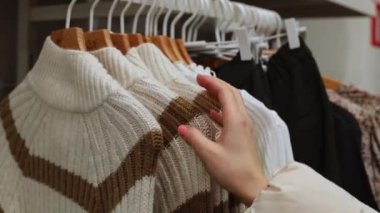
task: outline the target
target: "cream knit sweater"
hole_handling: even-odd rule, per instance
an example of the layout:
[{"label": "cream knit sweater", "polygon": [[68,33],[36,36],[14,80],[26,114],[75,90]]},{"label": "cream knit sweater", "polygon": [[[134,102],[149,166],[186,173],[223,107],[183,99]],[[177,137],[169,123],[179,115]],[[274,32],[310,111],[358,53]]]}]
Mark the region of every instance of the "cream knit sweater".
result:
[{"label": "cream knit sweater", "polygon": [[[262,155],[265,170],[268,177],[273,177],[274,172],[294,161],[292,149],[288,127],[275,111],[269,109],[261,102],[244,90],[240,90],[241,95],[248,113],[254,126],[256,138],[256,140]],[[192,65],[188,68],[180,63],[175,63],[176,67],[180,70],[181,74],[194,84],[197,84],[196,79],[198,73],[211,76],[211,70],[207,70],[200,66]]]},{"label": "cream knit sweater", "polygon": [[[259,149],[265,173],[269,178],[273,177],[274,172],[286,165],[293,162],[294,160],[292,152],[289,133],[286,125],[278,116],[275,112],[271,111],[261,104],[258,104],[255,100],[244,98],[247,109],[254,125],[256,139]],[[162,83],[188,100],[196,102],[200,106],[207,111],[212,106],[218,108],[208,95],[205,95],[205,90],[198,85],[184,77],[184,74],[154,45],[150,44],[143,44],[136,48],[129,51],[127,57],[139,58],[150,70],[155,70],[150,72]],[[188,70],[183,72],[192,72]]]},{"label": "cream knit sweater", "polygon": [[0,129],[0,210],[6,212],[153,212],[153,207],[156,163],[157,156],[163,145],[161,128],[149,111],[109,76],[95,57],[85,52],[59,49],[48,37],[45,43],[38,61],[25,79],[0,105],[1,124]]},{"label": "cream knit sweater", "polygon": [[177,129],[180,124],[189,124],[199,129],[208,137],[213,140],[218,130],[216,126],[210,118],[198,108],[196,104],[187,101],[154,79],[144,67],[136,65],[126,58],[116,48],[105,48],[100,50],[92,52],[119,83],[149,109],[159,122],[163,130],[165,148],[162,152],[158,160],[157,180],[154,212],[233,212],[234,208],[230,208],[230,203],[235,200],[230,200],[229,194],[213,181],[207,173],[201,161],[195,154],[191,147],[177,135]]}]

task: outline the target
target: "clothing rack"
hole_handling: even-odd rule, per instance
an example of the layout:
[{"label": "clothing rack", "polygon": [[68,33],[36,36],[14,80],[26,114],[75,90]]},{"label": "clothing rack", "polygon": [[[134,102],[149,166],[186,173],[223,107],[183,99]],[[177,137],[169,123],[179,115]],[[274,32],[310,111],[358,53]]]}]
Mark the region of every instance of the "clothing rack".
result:
[{"label": "clothing rack", "polygon": [[[28,65],[28,56],[29,52],[28,45],[30,43],[28,39],[29,35],[29,28],[31,23],[36,23],[50,21],[63,21],[66,17],[67,4],[34,7],[29,10],[30,7],[28,1],[19,0],[20,7],[19,8],[19,14],[21,14],[18,25],[21,30],[18,36],[18,49],[23,50],[18,53],[18,57],[17,78],[19,83],[24,78],[29,68]],[[82,3],[77,3],[73,9],[71,16],[72,19],[83,20],[88,19],[89,14],[82,11],[88,11],[93,2],[91,1],[87,1]],[[97,5],[95,18],[103,18],[107,17],[109,10],[112,4],[112,1],[102,1]],[[131,0],[133,3],[125,15],[130,17],[135,14],[141,4],[152,5],[154,0]],[[208,18],[212,21],[218,18],[225,18],[212,7],[207,14]],[[120,14],[123,8],[119,6],[114,9],[113,17],[118,17]],[[192,14],[190,8],[186,8],[183,12],[188,14]],[[174,12],[180,12],[171,5],[168,5]],[[120,0],[119,3],[127,2],[127,0]],[[140,15],[145,15],[148,10],[146,10]],[[258,10],[268,10],[260,8],[254,8]]]},{"label": "clothing rack", "polygon": [[[317,16],[321,17],[328,16],[346,16],[355,14],[368,16],[375,13],[370,0],[351,0],[347,1],[335,0],[316,0],[312,1],[298,0],[297,1],[291,0],[283,1],[285,0],[259,0],[254,2],[246,0],[238,0],[235,2],[243,2],[249,5],[253,5],[264,8],[272,9],[279,12],[284,17],[292,16],[297,17],[313,17],[317,15],[311,13],[299,14],[307,8],[312,8],[316,11],[319,11]],[[18,42],[17,65],[17,79],[18,83],[24,78],[29,68],[29,57],[30,31],[33,27],[32,24],[50,21],[61,21],[65,19],[66,15],[67,4],[54,5],[48,6],[41,6],[31,7],[29,0],[18,0],[19,7],[18,12],[18,33],[17,38]],[[76,4],[72,16],[73,19],[88,19],[88,14],[82,11],[88,11],[93,1],[87,1],[85,2]],[[96,18],[102,18],[106,17],[112,2],[108,1],[101,1],[98,6],[96,12]],[[133,0],[133,4],[125,16],[128,16],[134,15],[139,5],[142,1],[146,2],[145,0]],[[114,17],[118,16],[122,8],[117,7],[114,13]],[[215,18],[215,11],[211,10],[209,13],[210,19]],[[317,5],[321,9],[316,10]],[[148,4],[152,2],[153,1],[149,1]]]}]

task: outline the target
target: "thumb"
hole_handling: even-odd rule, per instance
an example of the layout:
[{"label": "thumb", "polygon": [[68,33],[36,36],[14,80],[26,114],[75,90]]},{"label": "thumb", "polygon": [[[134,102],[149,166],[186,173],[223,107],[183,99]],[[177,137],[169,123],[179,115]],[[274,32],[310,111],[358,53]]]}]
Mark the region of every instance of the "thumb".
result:
[{"label": "thumb", "polygon": [[190,126],[185,125],[181,125],[178,129],[179,135],[193,148],[195,152],[200,158],[203,162],[208,162],[208,159],[211,158],[221,151],[221,147],[216,143],[210,140],[206,137],[198,130],[197,129]]}]

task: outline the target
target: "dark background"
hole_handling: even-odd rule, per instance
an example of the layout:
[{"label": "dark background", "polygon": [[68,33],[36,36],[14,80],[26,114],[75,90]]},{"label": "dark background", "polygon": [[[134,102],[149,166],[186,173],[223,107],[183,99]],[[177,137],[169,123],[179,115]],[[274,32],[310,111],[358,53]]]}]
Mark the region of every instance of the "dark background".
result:
[{"label": "dark background", "polygon": [[18,15],[17,10],[17,1],[13,0],[14,1],[1,1],[0,6],[0,25],[1,29],[0,34],[0,98],[2,98],[12,90],[16,83],[16,73],[17,35],[17,19]]}]

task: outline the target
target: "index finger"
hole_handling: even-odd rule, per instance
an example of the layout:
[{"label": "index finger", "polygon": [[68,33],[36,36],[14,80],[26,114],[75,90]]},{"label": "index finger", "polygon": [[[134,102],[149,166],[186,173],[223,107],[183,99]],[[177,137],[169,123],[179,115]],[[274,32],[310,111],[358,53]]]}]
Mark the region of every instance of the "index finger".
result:
[{"label": "index finger", "polygon": [[[197,78],[199,85],[206,89],[211,97],[218,100],[221,104],[223,109],[223,115],[224,119],[233,119],[234,117],[233,115],[239,110],[235,100],[234,95],[233,89],[230,85],[223,81],[213,77],[202,75],[198,75]],[[226,125],[229,122],[225,122]]]}]

